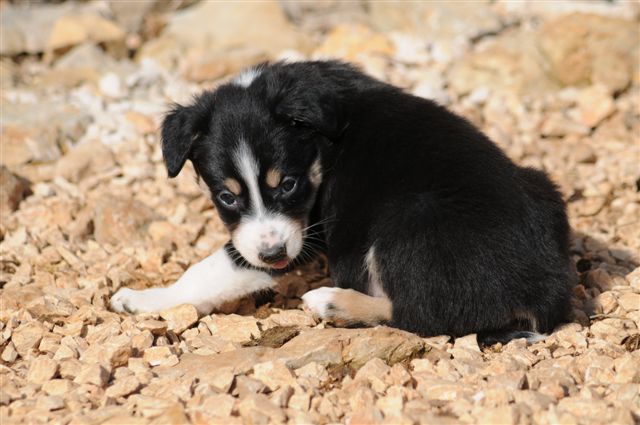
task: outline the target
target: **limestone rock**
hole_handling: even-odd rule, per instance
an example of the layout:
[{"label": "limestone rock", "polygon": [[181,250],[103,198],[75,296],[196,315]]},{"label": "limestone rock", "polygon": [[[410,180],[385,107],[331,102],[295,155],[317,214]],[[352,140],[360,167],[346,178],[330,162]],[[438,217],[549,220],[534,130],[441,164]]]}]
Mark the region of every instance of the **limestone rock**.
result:
[{"label": "limestone rock", "polygon": [[116,245],[123,242],[133,242],[138,241],[144,237],[145,226],[152,220],[155,214],[150,208],[141,202],[136,200],[108,196],[99,200],[96,206],[94,222],[95,228],[95,238],[99,243]]},{"label": "limestone rock", "polygon": [[41,384],[53,378],[58,370],[58,363],[54,360],[45,355],[41,355],[32,361],[27,376],[27,380],[32,383]]},{"label": "limestone rock", "polygon": [[229,315],[214,315],[205,317],[201,321],[206,324],[212,335],[231,341],[240,343],[247,342],[260,336],[260,331],[257,325],[257,321],[253,318],[233,314]]},{"label": "limestone rock", "polygon": [[160,312],[160,316],[167,321],[168,329],[173,330],[176,334],[180,334],[198,321],[198,313],[195,307],[189,304],[185,304]]},{"label": "limestone rock", "polygon": [[0,214],[5,216],[17,209],[19,204],[30,192],[29,182],[23,178],[10,172],[4,165],[0,165]]},{"label": "limestone rock", "polygon": [[76,182],[85,176],[97,174],[104,172],[115,166],[115,162],[113,152],[98,140],[92,140],[75,146],[56,163],[56,174],[63,177],[71,182]]},{"label": "limestone rock", "polygon": [[590,128],[595,127],[606,118],[615,112],[615,103],[608,90],[604,85],[593,85],[581,91],[577,102],[579,117],[581,123]]},{"label": "limestone rock", "polygon": [[624,19],[581,13],[572,13],[547,22],[539,30],[539,44],[542,52],[548,60],[552,76],[565,85],[581,85],[593,83],[600,83],[607,87],[612,94],[625,88],[630,82],[633,70],[638,68],[638,59],[629,54],[637,43],[637,33],[634,22]]}]

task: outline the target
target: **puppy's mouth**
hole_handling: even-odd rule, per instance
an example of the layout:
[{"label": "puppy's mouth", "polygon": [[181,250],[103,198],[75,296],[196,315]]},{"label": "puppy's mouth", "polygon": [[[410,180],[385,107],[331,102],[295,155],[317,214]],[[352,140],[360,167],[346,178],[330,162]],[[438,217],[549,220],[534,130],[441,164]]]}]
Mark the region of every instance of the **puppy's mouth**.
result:
[{"label": "puppy's mouth", "polygon": [[290,260],[288,257],[281,260],[275,262],[269,265],[272,268],[276,270],[280,270],[285,269],[289,264]]}]

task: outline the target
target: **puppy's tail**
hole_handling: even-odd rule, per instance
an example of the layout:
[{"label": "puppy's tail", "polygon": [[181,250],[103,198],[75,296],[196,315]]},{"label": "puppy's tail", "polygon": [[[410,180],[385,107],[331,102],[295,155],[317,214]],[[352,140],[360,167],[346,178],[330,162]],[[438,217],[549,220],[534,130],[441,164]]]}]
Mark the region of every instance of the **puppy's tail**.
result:
[{"label": "puppy's tail", "polygon": [[529,331],[509,329],[500,330],[479,332],[477,338],[479,345],[489,346],[499,342],[505,344],[514,339],[525,338],[529,344],[544,340],[547,336],[547,335]]}]

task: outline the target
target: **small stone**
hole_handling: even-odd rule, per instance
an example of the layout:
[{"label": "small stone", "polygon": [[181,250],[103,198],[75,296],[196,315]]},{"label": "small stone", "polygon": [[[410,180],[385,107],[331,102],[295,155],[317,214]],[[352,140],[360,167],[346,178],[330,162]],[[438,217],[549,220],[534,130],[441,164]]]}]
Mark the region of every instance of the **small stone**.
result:
[{"label": "small stone", "polygon": [[216,394],[214,395],[209,395],[204,398],[200,406],[202,409],[207,410],[213,412],[218,416],[223,418],[231,415],[233,410],[236,403],[236,399],[230,395],[226,394]]},{"label": "small stone", "polygon": [[635,311],[640,310],[640,294],[638,293],[627,292],[620,295],[618,299],[618,304],[627,311]]},{"label": "small stone", "polygon": [[268,361],[268,362],[261,363],[254,365],[253,377],[261,381],[269,387],[272,392],[286,385],[290,385],[294,384],[295,380],[291,371],[283,362]]},{"label": "small stone", "polygon": [[11,338],[17,352],[24,357],[31,349],[36,348],[39,344],[46,331],[43,325],[37,322],[29,322],[28,324],[22,325],[13,331]]},{"label": "small stone", "polygon": [[70,380],[66,379],[53,379],[43,383],[42,390],[49,395],[64,396],[68,394],[72,391],[74,387],[74,383]]},{"label": "small stone", "polygon": [[14,342],[9,342],[2,352],[1,356],[2,360],[8,363],[12,363],[16,360],[18,356],[18,352],[17,352],[13,343]]},{"label": "small stone", "polygon": [[77,182],[86,177],[107,171],[116,165],[113,152],[104,144],[98,140],[89,140],[73,147],[61,158],[57,161],[55,170],[57,175],[62,176],[70,182]]},{"label": "small stone", "polygon": [[205,317],[202,322],[206,324],[212,335],[231,341],[241,343],[250,341],[253,339],[260,337],[261,333],[257,325],[257,320],[251,317],[247,317],[234,314],[228,315],[214,315]]},{"label": "small stone", "polygon": [[103,387],[108,381],[110,377],[110,372],[105,369],[105,368],[98,364],[91,364],[89,365],[85,365],[78,373],[73,382],[80,384],[91,384],[95,385],[99,387]]},{"label": "small stone", "polygon": [[117,99],[126,96],[126,91],[119,77],[116,73],[112,72],[108,72],[100,78],[98,85],[100,90],[105,96],[113,99]]},{"label": "small stone", "polygon": [[175,356],[174,352],[172,348],[168,346],[162,346],[158,347],[152,347],[148,348],[144,351],[143,358],[150,366],[157,366],[172,363]]},{"label": "small stone", "polygon": [[141,333],[133,336],[131,339],[132,348],[140,353],[153,345],[154,339],[153,335],[150,331],[146,330]]},{"label": "small stone", "polygon": [[63,398],[59,396],[44,396],[38,398],[36,405],[39,408],[48,411],[52,411],[61,409],[65,407],[65,404]]},{"label": "small stone", "polygon": [[87,363],[105,363],[115,367],[126,365],[129,358],[132,354],[131,338],[126,335],[120,335],[110,338],[105,342],[98,344],[93,344],[81,355],[80,360]]},{"label": "small stone", "polygon": [[27,376],[27,381],[34,383],[41,384],[53,378],[58,370],[58,363],[45,355],[41,355],[31,362]]},{"label": "small stone", "polygon": [[114,398],[126,396],[138,390],[140,386],[140,381],[134,376],[129,376],[120,379],[116,379],[115,383],[106,389],[106,396],[109,397],[114,397]]},{"label": "small stone", "polygon": [[594,85],[586,88],[581,91],[578,97],[578,109],[580,122],[586,126],[592,128],[596,126],[603,120],[615,112],[615,103],[608,90],[604,85]]},{"label": "small stone", "polygon": [[477,423],[494,424],[500,424],[509,425],[518,423],[519,414],[517,409],[513,405],[509,406],[505,406],[490,408],[482,408],[476,416]]},{"label": "small stone", "polygon": [[595,298],[595,303],[597,311],[605,314],[609,314],[615,311],[618,306],[618,301],[614,293],[608,291],[601,294]]},{"label": "small stone", "polygon": [[167,321],[168,329],[172,330],[179,335],[198,321],[198,313],[196,308],[190,304],[183,304],[171,309],[160,312],[160,316]]},{"label": "small stone", "polygon": [[0,165],[0,214],[7,215],[17,209],[20,203],[30,192],[29,184],[27,180],[10,172],[4,165]]},{"label": "small stone", "polygon": [[480,353],[481,351],[477,341],[477,334],[471,334],[463,337],[456,338],[454,342],[454,348],[462,349],[466,349]]},{"label": "small stone", "polygon": [[310,362],[304,366],[295,370],[295,375],[299,377],[308,378],[312,378],[317,379],[321,384],[329,380],[329,375],[325,367],[320,364],[316,362]]},{"label": "small stone", "polygon": [[239,411],[241,416],[245,418],[252,418],[256,416],[256,413],[265,415],[268,418],[277,423],[281,423],[286,421],[286,416],[280,408],[274,404],[263,394],[251,394],[242,399],[238,406]]},{"label": "small stone", "polygon": [[367,380],[373,377],[380,379],[383,379],[385,375],[389,372],[391,368],[381,359],[377,358],[373,358],[366,363],[360,368],[356,374],[355,379],[365,379]]},{"label": "small stone", "polygon": [[154,335],[163,335],[167,332],[168,325],[166,322],[158,320],[151,319],[147,319],[136,323],[136,327],[142,330],[147,330]]}]

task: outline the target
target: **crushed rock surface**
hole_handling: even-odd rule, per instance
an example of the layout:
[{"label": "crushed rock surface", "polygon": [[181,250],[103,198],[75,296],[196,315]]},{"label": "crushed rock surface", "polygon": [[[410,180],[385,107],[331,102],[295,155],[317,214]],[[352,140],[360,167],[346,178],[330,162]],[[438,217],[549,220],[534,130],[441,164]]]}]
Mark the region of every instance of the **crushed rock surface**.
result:
[{"label": "crushed rock surface", "polygon": [[[231,18],[215,27],[207,23],[217,6],[208,2],[150,2],[31,5],[2,4],[3,39],[0,63],[2,119],[0,185],[0,418],[3,424],[292,423],[510,423],[632,424],[640,422],[640,91],[637,3],[628,2],[495,2],[484,4],[408,3],[394,7],[385,3],[264,3],[253,9],[240,3],[216,3]],[[200,191],[189,166],[177,179],[167,180],[156,130],[170,101],[185,101],[204,88],[214,87],[245,66],[267,59],[335,57],[355,62],[372,75],[448,106],[480,127],[519,164],[544,169],[554,178],[566,199],[573,232],[572,255],[579,277],[573,289],[573,320],[534,345],[518,339],[504,346],[479,347],[474,334],[453,340],[447,336],[424,338],[392,328],[340,329],[318,321],[301,308],[300,296],[310,289],[332,284],[323,258],[281,277],[274,292],[232,302],[203,318],[188,304],[155,314],[121,315],[108,310],[108,299],[119,287],[144,288],[172,284],[188,267],[226,243],[227,235],[210,201]],[[246,37],[238,36],[237,23],[245,23]]]}]

